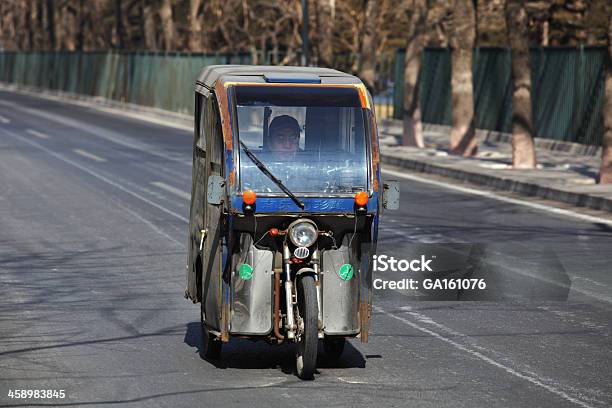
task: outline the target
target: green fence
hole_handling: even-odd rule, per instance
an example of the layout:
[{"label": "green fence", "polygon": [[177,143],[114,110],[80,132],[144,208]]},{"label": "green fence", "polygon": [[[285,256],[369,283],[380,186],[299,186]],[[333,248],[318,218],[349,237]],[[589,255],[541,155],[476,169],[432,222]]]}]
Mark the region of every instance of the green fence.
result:
[{"label": "green fence", "polygon": [[[6,52],[0,52],[0,81],[93,96],[97,96],[189,114],[193,108],[193,81],[204,66],[214,64],[249,64],[249,54],[204,54],[136,52]],[[602,108],[603,103],[606,51],[605,47],[583,47],[579,48],[540,48],[531,50],[532,82],[532,104],[537,137],[576,142],[600,146],[603,131]],[[511,109],[510,52],[502,48],[482,48],[474,50],[474,87],[475,123],[477,128],[511,132]],[[423,122],[451,125],[450,53],[448,49],[427,48],[423,54],[420,93]],[[402,110],[404,53],[397,51],[394,69],[393,114],[400,119]]]},{"label": "green fence", "polygon": [[[536,137],[568,141],[592,145],[601,145],[603,129],[602,112],[607,51],[605,47],[551,48],[531,49],[532,87],[532,104]],[[512,104],[510,60],[510,51],[502,48],[475,48],[473,63],[473,75],[475,124],[477,128],[507,132],[511,131]],[[428,123],[451,125],[451,55],[449,49],[426,48],[423,54],[420,82],[420,98],[423,122]],[[404,56],[403,50],[396,53],[394,99],[394,116],[399,119],[402,111]]]},{"label": "green fence", "polygon": [[74,93],[95,96],[165,109],[182,113],[193,113],[193,84],[198,74],[204,66],[215,64],[247,64],[251,61],[248,55],[238,54],[227,55],[217,54],[158,53],[89,52],[85,53],[67,52],[0,52],[0,81]]}]

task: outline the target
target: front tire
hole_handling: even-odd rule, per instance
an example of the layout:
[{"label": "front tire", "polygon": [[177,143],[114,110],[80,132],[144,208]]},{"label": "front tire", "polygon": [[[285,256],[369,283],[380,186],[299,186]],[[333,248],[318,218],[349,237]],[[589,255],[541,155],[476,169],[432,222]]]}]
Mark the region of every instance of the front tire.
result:
[{"label": "front tire", "polygon": [[304,380],[309,380],[313,379],[313,375],[316,367],[318,339],[318,309],[316,291],[314,280],[312,276],[307,275],[297,278],[297,288],[298,308],[299,340],[297,344],[296,357],[296,368],[298,377]]},{"label": "front tire", "polygon": [[201,339],[200,354],[201,358],[208,360],[218,360],[220,357],[222,349],[222,342],[217,340],[214,335],[209,332],[204,322],[203,304],[201,304]]}]

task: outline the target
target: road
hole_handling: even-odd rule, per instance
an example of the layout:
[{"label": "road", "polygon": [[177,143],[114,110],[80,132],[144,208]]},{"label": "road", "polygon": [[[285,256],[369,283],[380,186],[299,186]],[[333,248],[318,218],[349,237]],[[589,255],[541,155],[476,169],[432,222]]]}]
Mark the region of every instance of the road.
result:
[{"label": "road", "polygon": [[[445,293],[446,298],[424,291],[376,290],[370,343],[351,341],[340,362],[329,362],[321,355],[315,381],[302,382],[293,373],[292,348],[234,339],[224,346],[222,361],[214,366],[197,355],[200,340],[198,306],[184,299],[186,253],[185,249],[191,172],[191,134],[187,131],[67,104],[0,90],[0,406],[142,406],[153,407],[242,406],[345,407],[349,406],[480,407],[612,407],[612,342],[610,337],[612,314],[612,226],[591,222],[410,179],[401,179],[402,206],[400,211],[386,213],[381,225],[378,253],[401,258],[436,256],[434,264],[441,274],[470,270],[470,276],[487,278],[490,287],[481,298],[472,294]],[[65,389],[65,399],[12,399],[7,396],[10,389]],[[378,272],[375,277],[397,280],[406,274],[399,272]]]}]

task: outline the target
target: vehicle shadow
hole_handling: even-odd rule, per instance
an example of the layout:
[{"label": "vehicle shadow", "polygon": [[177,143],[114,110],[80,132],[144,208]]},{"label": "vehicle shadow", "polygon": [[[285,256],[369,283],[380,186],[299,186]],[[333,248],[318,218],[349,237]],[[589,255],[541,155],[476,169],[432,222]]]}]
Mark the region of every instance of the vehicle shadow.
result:
[{"label": "vehicle shadow", "polygon": [[[294,359],[295,345],[290,343],[286,343],[278,345],[271,345],[262,340],[260,341],[246,339],[232,338],[228,343],[224,343],[220,360],[204,359],[217,368],[262,369],[279,368],[284,374],[295,374],[295,363]],[[317,368],[365,368],[366,360],[362,353],[347,340],[343,354],[338,358],[334,359],[326,356],[321,341],[319,345],[319,352],[317,362]],[[187,323],[184,342],[195,349],[200,355],[201,339],[200,321]]]}]

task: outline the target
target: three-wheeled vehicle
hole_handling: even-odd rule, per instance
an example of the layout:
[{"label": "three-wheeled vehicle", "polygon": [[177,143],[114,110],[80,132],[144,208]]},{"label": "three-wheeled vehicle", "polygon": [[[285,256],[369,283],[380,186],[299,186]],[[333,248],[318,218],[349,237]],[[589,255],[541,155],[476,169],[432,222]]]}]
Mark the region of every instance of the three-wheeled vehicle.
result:
[{"label": "three-wheeled vehicle", "polygon": [[[201,351],[207,359],[220,358],[222,344],[233,336],[265,340],[271,343],[296,342],[296,371],[300,378],[311,379],[315,370],[318,341],[322,340],[326,354],[333,358],[342,354],[346,337],[367,342],[372,300],[372,256],[376,249],[379,215],[384,202],[380,171],[376,125],[371,96],[358,78],[332,69],[292,67],[239,66],[208,66],[201,72],[195,86],[195,118],[186,297],[201,304],[202,341]],[[387,208],[396,208],[400,194],[394,182],[386,195]]]}]

